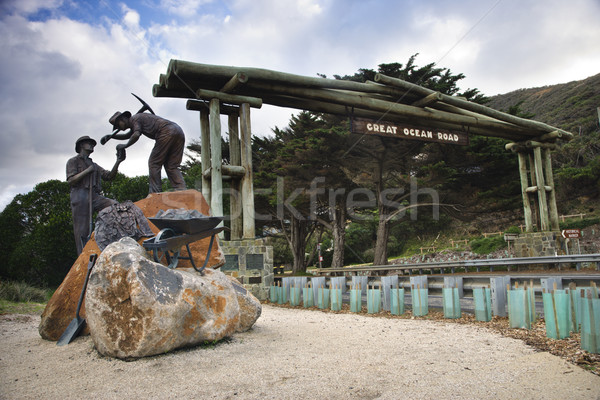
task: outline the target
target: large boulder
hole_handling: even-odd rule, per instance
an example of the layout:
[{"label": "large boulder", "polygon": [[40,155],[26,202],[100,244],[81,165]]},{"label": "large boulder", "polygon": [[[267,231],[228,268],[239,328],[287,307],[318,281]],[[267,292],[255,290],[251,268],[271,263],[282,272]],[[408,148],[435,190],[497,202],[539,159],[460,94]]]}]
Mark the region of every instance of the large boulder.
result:
[{"label": "large boulder", "polygon": [[99,258],[90,278],[86,295],[87,311],[87,321],[95,347],[103,355],[125,359],[161,354],[175,349],[219,340],[241,330],[248,330],[260,315],[260,303],[248,292],[218,270],[207,269],[203,275],[192,269],[169,269],[149,259],[144,249],[131,238],[125,238],[108,246]]},{"label": "large boulder", "polygon": [[[41,337],[47,340],[57,341],[75,316],[76,308],[87,270],[88,261],[92,253],[100,254],[100,250],[95,241],[95,235],[92,236],[62,282],[49,301],[42,315],[39,330]],[[177,209],[182,208],[198,210],[205,215],[211,215],[210,208],[200,192],[191,189],[182,191],[154,193],[134,204],[141,209],[146,217],[154,217],[159,210]],[[206,238],[190,244],[190,248],[195,264],[199,267],[203,265],[211,238]],[[218,268],[224,264],[225,258],[217,238],[214,242],[207,268]],[[178,268],[187,268],[192,266],[188,260],[179,259]],[[82,318],[86,317],[85,300],[79,313]],[[153,224],[148,223],[154,235],[160,231]],[[86,326],[81,334],[89,334],[89,330]],[[187,252],[184,246],[181,255],[187,257]],[[142,238],[139,243],[146,239]]]}]

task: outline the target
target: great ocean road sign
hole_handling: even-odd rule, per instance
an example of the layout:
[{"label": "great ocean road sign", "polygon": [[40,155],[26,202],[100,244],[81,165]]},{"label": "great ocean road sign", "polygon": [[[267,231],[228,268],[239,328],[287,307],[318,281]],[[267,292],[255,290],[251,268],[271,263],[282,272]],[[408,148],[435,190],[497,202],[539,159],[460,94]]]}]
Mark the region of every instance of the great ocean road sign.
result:
[{"label": "great ocean road sign", "polygon": [[467,132],[431,128],[420,126],[416,126],[399,123],[395,123],[380,121],[360,119],[357,118],[353,120],[353,133],[364,134],[368,134],[405,139],[426,141],[459,145],[468,145],[469,141]]}]

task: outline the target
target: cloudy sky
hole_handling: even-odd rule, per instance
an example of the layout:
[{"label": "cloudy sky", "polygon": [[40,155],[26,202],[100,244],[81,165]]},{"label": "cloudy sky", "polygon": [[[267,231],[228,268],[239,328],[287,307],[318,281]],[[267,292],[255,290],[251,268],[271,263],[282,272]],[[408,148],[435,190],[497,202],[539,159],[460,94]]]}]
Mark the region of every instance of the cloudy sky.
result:
[{"label": "cloudy sky", "polygon": [[[74,142],[79,136],[90,135],[98,140],[112,130],[107,119],[117,110],[137,110],[141,105],[129,93],[134,92],[147,101],[157,114],[179,123],[185,131],[188,142],[199,137],[198,114],[185,110],[185,99],[152,98],[151,89],[172,58],[202,63],[265,68],[309,76],[354,74],[359,68],[376,68],[379,63],[406,62],[411,55],[419,53],[416,62],[420,66],[431,62],[467,76],[458,84],[462,89],[477,88],[487,96],[520,89],[579,80],[600,73],[600,0],[213,0],[0,0],[0,103],[0,210],[18,193],[27,193],[38,183],[51,179],[65,179],[65,163],[74,153]],[[274,126],[285,127],[294,110],[265,106],[252,112],[252,130],[255,135],[268,135]],[[147,158],[154,142],[144,138],[131,148],[120,170],[130,177],[147,173]],[[114,162],[116,143],[110,142],[105,146],[98,145],[92,158],[108,170]]]}]

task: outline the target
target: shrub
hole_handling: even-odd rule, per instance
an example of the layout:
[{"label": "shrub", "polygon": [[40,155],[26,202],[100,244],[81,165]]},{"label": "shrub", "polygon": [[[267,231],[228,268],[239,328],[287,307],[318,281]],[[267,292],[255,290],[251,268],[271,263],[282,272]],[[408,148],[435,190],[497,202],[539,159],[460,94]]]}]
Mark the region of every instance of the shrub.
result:
[{"label": "shrub", "polygon": [[487,254],[503,248],[507,246],[507,244],[502,236],[494,236],[486,238],[483,237],[473,240],[469,243],[472,251],[478,254]]},{"label": "shrub", "polygon": [[520,228],[517,226],[512,226],[510,227],[504,231],[504,233],[513,234],[518,234],[522,233]]}]

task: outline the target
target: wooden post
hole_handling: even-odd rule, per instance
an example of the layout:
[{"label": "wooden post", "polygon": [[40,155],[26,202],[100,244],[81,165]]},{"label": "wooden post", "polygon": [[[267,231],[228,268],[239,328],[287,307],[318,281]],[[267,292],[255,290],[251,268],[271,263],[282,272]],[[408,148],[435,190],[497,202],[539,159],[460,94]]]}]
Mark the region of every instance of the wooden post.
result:
[{"label": "wooden post", "polygon": [[546,231],[550,230],[549,215],[545,184],[541,151],[541,147],[536,147],[533,149],[534,153],[534,165],[535,173],[537,184],[538,191],[539,211],[540,225],[541,231]]},{"label": "wooden post", "polygon": [[[243,231],[242,218],[241,182],[240,179],[232,179],[230,186],[231,190],[230,195],[231,237],[232,240],[241,239]],[[238,127],[238,116],[231,114],[228,117],[229,143],[230,161],[232,166],[241,166],[241,158],[240,143]]]},{"label": "wooden post", "polygon": [[[220,107],[219,99],[212,99],[210,102],[210,141],[211,163],[211,208],[214,216],[223,216],[222,183],[222,159],[221,138]],[[223,237],[222,232],[218,236]]]},{"label": "wooden post", "polygon": [[529,196],[526,190],[528,186],[527,165],[527,158],[525,154],[519,151],[518,155],[519,169],[521,184],[523,205],[524,209],[524,215],[526,230],[526,232],[533,232],[533,223],[531,206],[529,200]]},{"label": "wooden post", "polygon": [[[534,225],[537,226],[538,230],[541,230],[540,219],[540,215],[539,198],[532,196],[533,202],[533,209],[532,209]],[[531,182],[531,186],[536,187],[537,191],[537,180],[535,172],[535,166],[534,168],[535,163],[533,154],[530,152],[528,153],[529,167],[529,174]]]},{"label": "wooden post", "polygon": [[[201,145],[201,163],[203,171],[209,168],[211,164],[210,153],[210,131],[209,112],[208,108],[204,107],[200,111]],[[202,189],[201,187],[202,195],[210,207],[211,204],[211,185],[210,178],[205,177],[202,173]]]},{"label": "wooden post", "polygon": [[551,229],[556,231],[560,230],[558,213],[556,201],[556,196],[553,175],[551,157],[551,149],[544,149],[542,153],[543,160],[544,164],[545,180],[546,186],[550,187],[551,189],[548,194],[548,202],[550,218]]},{"label": "wooden post", "polygon": [[241,146],[241,161],[242,165],[245,169],[245,175],[242,179],[242,197],[243,219],[243,238],[248,239],[255,237],[255,223],[254,218],[255,214],[254,205],[253,180],[252,163],[251,133],[250,114],[250,105],[244,102],[240,107],[240,124]]}]

